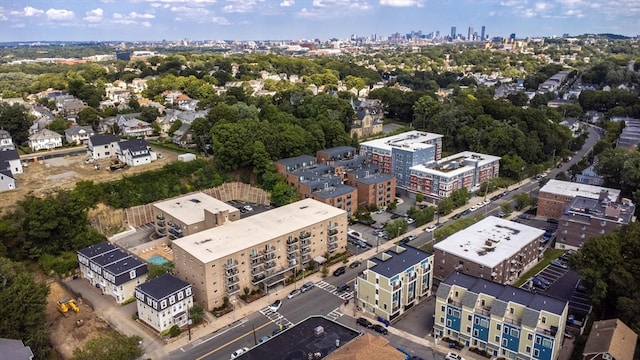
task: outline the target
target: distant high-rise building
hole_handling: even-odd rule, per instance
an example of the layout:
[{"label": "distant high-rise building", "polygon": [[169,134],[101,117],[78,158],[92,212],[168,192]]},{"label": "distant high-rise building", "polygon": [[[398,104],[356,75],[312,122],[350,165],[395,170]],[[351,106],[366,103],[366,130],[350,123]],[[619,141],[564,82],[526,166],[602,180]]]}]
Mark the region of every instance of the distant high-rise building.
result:
[{"label": "distant high-rise building", "polygon": [[482,26],[481,29],[481,41],[485,41],[486,38],[485,37],[486,33],[485,35],[485,26]]},{"label": "distant high-rise building", "polygon": [[456,27],[454,26],[452,27],[451,28],[451,38],[452,40],[456,38]]},{"label": "distant high-rise building", "polygon": [[516,38],[516,33],[511,33],[509,39],[511,40],[515,40]]},{"label": "distant high-rise building", "polygon": [[131,57],[131,53],[127,51],[116,51],[115,54],[116,60],[130,61]]},{"label": "distant high-rise building", "polygon": [[474,30],[473,27],[470,26],[468,29],[467,41],[472,41],[474,40],[473,37]]}]

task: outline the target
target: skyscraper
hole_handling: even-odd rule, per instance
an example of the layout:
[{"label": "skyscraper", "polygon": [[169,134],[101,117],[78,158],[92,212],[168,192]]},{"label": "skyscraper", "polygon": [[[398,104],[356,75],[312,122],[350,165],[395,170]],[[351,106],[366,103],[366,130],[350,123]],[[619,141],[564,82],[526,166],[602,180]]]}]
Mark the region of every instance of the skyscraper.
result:
[{"label": "skyscraper", "polygon": [[468,29],[468,32],[467,41],[472,41],[474,40],[473,37],[474,30],[472,26],[471,25]]},{"label": "skyscraper", "polygon": [[456,27],[454,26],[452,27],[451,28],[451,38],[453,41],[456,37]]},{"label": "skyscraper", "polygon": [[481,41],[485,41],[486,37],[485,39],[485,26],[482,26],[481,29]]}]

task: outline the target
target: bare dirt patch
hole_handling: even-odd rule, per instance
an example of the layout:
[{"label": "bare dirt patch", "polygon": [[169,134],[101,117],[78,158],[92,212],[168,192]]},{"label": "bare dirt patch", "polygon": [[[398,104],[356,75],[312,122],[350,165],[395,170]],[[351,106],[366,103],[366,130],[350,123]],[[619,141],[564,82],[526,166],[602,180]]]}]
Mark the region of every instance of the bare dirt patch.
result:
[{"label": "bare dirt patch", "polygon": [[72,295],[59,285],[56,281],[49,282],[50,293],[48,297],[47,310],[47,328],[49,329],[51,342],[58,353],[65,359],[71,359],[74,349],[83,347],[89,339],[107,332],[111,329],[107,323],[98,317],[88,305],[75,299],[80,310],[77,314],[71,310],[65,315],[58,311],[57,302],[65,298],[72,298]]},{"label": "bare dirt patch", "polygon": [[[138,173],[160,168],[169,163],[176,162],[178,154],[162,149],[153,149],[161,153],[163,157],[147,165],[138,166],[116,171],[109,171],[110,159],[100,160],[93,163],[85,163],[86,157],[81,155],[52,158],[34,163],[30,163],[23,169],[25,173],[17,175],[17,190],[2,192],[2,200],[0,204],[0,216],[14,207],[16,203],[27,195],[42,197],[57,189],[72,189],[78,181],[86,180],[100,182],[115,180]],[[96,170],[95,164],[100,165],[100,170]]]}]

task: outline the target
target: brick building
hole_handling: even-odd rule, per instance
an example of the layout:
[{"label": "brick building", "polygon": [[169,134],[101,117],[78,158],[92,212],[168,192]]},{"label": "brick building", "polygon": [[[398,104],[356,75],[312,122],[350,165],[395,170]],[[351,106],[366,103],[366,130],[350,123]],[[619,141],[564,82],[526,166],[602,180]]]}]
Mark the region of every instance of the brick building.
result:
[{"label": "brick building", "polygon": [[597,186],[551,179],[539,190],[537,216],[554,218],[558,219],[562,214],[566,206],[570,204],[573,199],[578,196],[593,199],[599,199],[603,191],[607,193],[608,201],[615,202],[619,201],[620,195],[620,190],[613,189]]}]

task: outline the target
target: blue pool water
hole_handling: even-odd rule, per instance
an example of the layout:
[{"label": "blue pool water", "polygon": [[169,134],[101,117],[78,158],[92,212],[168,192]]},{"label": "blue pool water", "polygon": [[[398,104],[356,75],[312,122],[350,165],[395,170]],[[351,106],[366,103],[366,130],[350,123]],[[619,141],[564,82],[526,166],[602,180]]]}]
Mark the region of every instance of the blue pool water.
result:
[{"label": "blue pool water", "polygon": [[153,265],[158,265],[160,266],[170,262],[169,260],[162,256],[158,255],[154,255],[148,259],[148,262],[155,264]]}]

